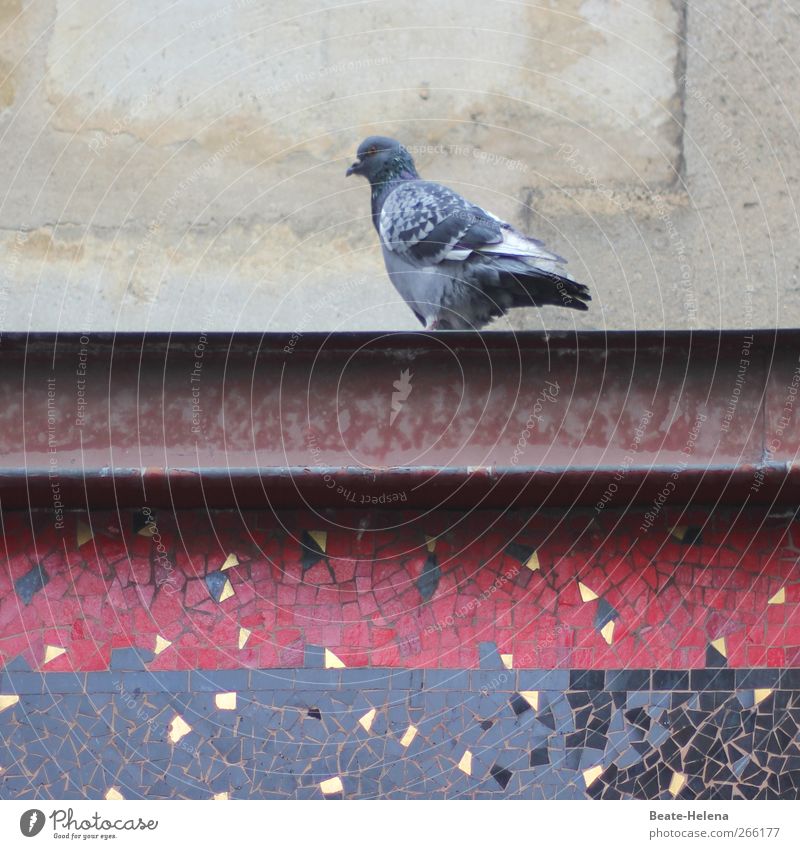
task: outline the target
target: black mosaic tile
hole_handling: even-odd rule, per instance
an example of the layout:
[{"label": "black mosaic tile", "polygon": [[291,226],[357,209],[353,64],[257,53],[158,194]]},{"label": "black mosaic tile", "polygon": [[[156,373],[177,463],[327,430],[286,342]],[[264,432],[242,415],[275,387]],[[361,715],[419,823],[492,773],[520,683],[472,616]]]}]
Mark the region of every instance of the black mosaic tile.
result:
[{"label": "black mosaic tile", "polygon": [[601,596],[598,600],[593,623],[595,629],[599,631],[609,622],[619,618],[619,613],[611,604]]},{"label": "black mosaic tile", "polygon": [[529,763],[530,767],[549,765],[550,761],[548,748],[539,748],[531,751],[530,754]]},{"label": "black mosaic tile", "polygon": [[724,655],[712,645],[708,643],[706,650],[706,666],[714,668],[723,667],[727,666],[727,657]]},{"label": "black mosaic tile", "polygon": [[302,531],[300,542],[301,546],[301,562],[304,572],[325,559],[326,557],[325,553],[314,538],[306,530]]},{"label": "black mosaic tile", "polygon": [[228,579],[227,575],[224,571],[216,570],[207,574],[204,579],[205,583],[210,595],[215,601],[219,602]]},{"label": "black mosaic tile", "polygon": [[516,542],[510,542],[505,549],[505,553],[521,564],[525,564],[536,551],[536,548]]},{"label": "black mosaic tile", "polygon": [[[726,681],[752,686],[783,680],[772,670],[631,670],[627,681],[618,672],[604,676],[604,684],[627,690],[606,690],[588,675],[559,669],[562,683],[580,683],[580,689],[530,687],[539,691],[539,710],[533,711],[515,688],[525,679],[542,681],[544,673],[531,670],[509,675],[499,690],[473,691],[473,674],[446,670],[336,670],[336,677],[321,669],[197,672],[175,679],[135,667],[142,657],[122,657],[122,672],[86,674],[86,685],[97,689],[88,696],[75,688],[79,677],[68,673],[33,673],[23,664],[9,664],[8,681],[18,680],[35,692],[22,694],[19,705],[0,714],[0,767],[20,765],[27,780],[23,787],[8,770],[0,776],[0,794],[19,799],[56,788],[79,798],[100,798],[111,783],[129,785],[128,798],[206,798],[222,789],[257,798],[321,798],[318,781],[335,773],[347,776],[344,794],[407,798],[504,795],[509,798],[670,798],[667,790],[673,771],[688,775],[680,798],[796,798],[800,781],[800,691],[778,689],[756,706],[750,689],[718,688]],[[179,745],[170,744],[165,733],[174,712],[180,713],[194,729]],[[240,699],[236,712],[214,709],[214,692],[236,690]],[[602,763],[604,772],[585,792],[580,770]],[[466,747],[473,751],[473,777],[464,776],[455,768]],[[701,672],[718,690],[669,689],[669,684],[685,688]],[[377,708],[372,730],[367,734],[356,722],[373,705]],[[419,733],[407,749],[398,741],[412,721]],[[301,676],[320,677],[305,688],[293,686]],[[124,695],[103,683],[110,679],[124,682]],[[651,677],[656,690],[643,689],[642,672]],[[191,692],[167,687],[167,682],[192,686]],[[461,689],[447,689],[451,678]],[[496,678],[505,673],[483,670]]]},{"label": "black mosaic tile", "polygon": [[511,771],[506,768],[496,764],[490,768],[490,773],[492,777],[497,783],[501,789],[505,790],[509,783],[513,775]]},{"label": "black mosaic tile", "polygon": [[441,570],[435,553],[430,552],[427,556],[422,572],[415,583],[423,602],[429,600],[435,593],[440,581],[441,575]]},{"label": "black mosaic tile", "polygon": [[518,693],[514,693],[510,700],[510,704],[514,714],[518,716],[532,709],[530,703]]},{"label": "black mosaic tile", "polygon": [[625,711],[624,714],[625,720],[632,725],[646,732],[650,729],[652,721],[650,716],[642,706]]},{"label": "black mosaic tile", "polygon": [[[609,691],[626,691],[650,689],[651,670],[641,670],[633,669],[627,670],[624,669],[620,670],[605,670],[605,689]],[[653,674],[657,674],[657,669]]]},{"label": "black mosaic tile", "polygon": [[689,690],[689,673],[685,670],[652,670],[652,688],[655,690]]},{"label": "black mosaic tile", "polygon": [[786,690],[800,690],[800,668],[787,668],[780,671],[780,688]]},{"label": "black mosaic tile", "polygon": [[691,689],[702,691],[706,690],[711,691],[727,691],[735,689],[735,671],[732,669],[695,669],[690,671],[690,681]]},{"label": "black mosaic tile", "polygon": [[548,707],[538,712],[536,718],[539,723],[551,730],[555,730],[556,721],[551,708]]},{"label": "black mosaic tile", "polygon": [[602,670],[571,670],[569,686],[570,690],[603,690],[605,683],[605,672]]},{"label": "black mosaic tile", "polygon": [[700,545],[702,542],[702,527],[696,526],[690,526],[685,529],[682,539],[678,540],[680,544],[687,546],[696,545]]},{"label": "black mosaic tile", "polygon": [[157,526],[156,512],[149,510],[137,510],[132,513],[131,518],[131,525],[133,534],[136,535],[149,526]]}]

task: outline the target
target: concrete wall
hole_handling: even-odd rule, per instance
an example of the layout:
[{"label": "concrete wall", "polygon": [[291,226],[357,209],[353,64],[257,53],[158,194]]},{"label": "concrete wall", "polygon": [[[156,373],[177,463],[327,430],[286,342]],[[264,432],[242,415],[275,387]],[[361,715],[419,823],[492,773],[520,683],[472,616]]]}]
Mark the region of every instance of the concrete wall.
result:
[{"label": "concrete wall", "polygon": [[343,176],[359,140],[372,131],[396,136],[418,150],[418,164],[424,175],[447,183],[543,239],[570,259],[573,273],[591,286],[595,299],[588,315],[529,310],[512,317],[515,327],[689,327],[797,325],[800,243],[795,200],[798,194],[800,86],[791,48],[800,41],[800,14],[785,3],[725,0],[542,0],[536,3],[448,0],[433,5],[401,0],[340,4],[331,0],[302,0],[287,5],[247,0],[149,0],[119,5],[101,0],[0,0],[0,329],[392,329],[418,326],[387,281],[369,218],[367,186]]}]

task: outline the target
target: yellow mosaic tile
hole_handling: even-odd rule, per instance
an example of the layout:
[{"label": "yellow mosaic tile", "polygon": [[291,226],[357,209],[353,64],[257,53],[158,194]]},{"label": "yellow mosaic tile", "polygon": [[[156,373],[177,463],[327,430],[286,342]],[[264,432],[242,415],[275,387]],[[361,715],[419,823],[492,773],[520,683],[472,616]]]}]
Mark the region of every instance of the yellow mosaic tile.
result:
[{"label": "yellow mosaic tile", "polygon": [[240,627],[239,631],[238,642],[238,647],[241,651],[245,647],[252,632],[252,631],[244,627]]},{"label": "yellow mosaic tile", "polygon": [[725,637],[721,637],[711,641],[710,645],[719,652],[722,656],[727,658],[727,649],[726,644]]},{"label": "yellow mosaic tile", "polygon": [[406,748],[411,745],[419,730],[414,726],[410,725],[404,734],[400,741],[401,745]]},{"label": "yellow mosaic tile", "polygon": [[76,535],[77,545],[79,548],[87,542],[91,541],[93,538],[93,533],[90,525],[80,519],[77,524],[77,530]]},{"label": "yellow mosaic tile", "polygon": [[784,604],[786,600],[786,592],[785,587],[783,587],[775,593],[768,601],[768,605],[775,605]]},{"label": "yellow mosaic tile", "polygon": [[222,591],[220,595],[219,601],[220,603],[234,596],[235,594],[233,587],[229,579],[226,581]]},{"label": "yellow mosaic tile", "polygon": [[598,595],[586,585],[579,581],[578,584],[580,595],[583,602],[587,602],[592,601],[598,599]]},{"label": "yellow mosaic tile", "polygon": [[766,688],[759,689],[754,689],[754,704],[758,705],[772,694],[772,689]]},{"label": "yellow mosaic tile", "polygon": [[363,727],[365,731],[369,732],[371,728],[373,722],[376,715],[376,709],[373,708],[364,715],[358,720],[359,724]]},{"label": "yellow mosaic tile", "polygon": [[603,770],[602,764],[589,768],[583,771],[583,776],[585,783],[585,787],[587,788],[602,774]]},{"label": "yellow mosaic tile", "polygon": [[343,792],[343,785],[340,777],[337,776],[324,781],[319,784],[322,793],[325,795],[329,795]]},{"label": "yellow mosaic tile", "polygon": [[322,552],[326,552],[327,548],[327,531],[308,531],[309,535],[314,541]]},{"label": "yellow mosaic tile", "polygon": [[335,653],[326,648],[324,657],[325,661],[325,668],[332,669],[345,668],[345,664],[341,660]]},{"label": "yellow mosaic tile", "polygon": [[215,696],[215,704],[218,710],[235,710],[237,706],[237,692],[227,692],[225,693],[217,693]]},{"label": "yellow mosaic tile", "polygon": [[513,654],[501,654],[500,656],[503,666],[508,670],[513,670]]},{"label": "yellow mosaic tile", "polygon": [[107,800],[112,801],[124,800],[124,797],[116,788],[112,787],[107,790],[104,798]]},{"label": "yellow mosaic tile", "polygon": [[606,623],[600,631],[601,634],[608,645],[611,645],[613,641],[613,636],[615,625],[614,619]]},{"label": "yellow mosaic tile", "polygon": [[458,769],[467,775],[471,777],[472,763],[472,754],[468,749],[463,755],[461,759],[458,764]]},{"label": "yellow mosaic tile", "polygon": [[671,779],[669,787],[669,791],[671,795],[676,796],[681,792],[687,781],[687,776],[681,773],[674,772]]},{"label": "yellow mosaic tile", "polygon": [[426,535],[425,539],[426,541],[426,545],[428,552],[433,553],[435,552],[437,538]]},{"label": "yellow mosaic tile", "polygon": [[192,731],[191,727],[180,715],[176,714],[169,727],[169,739],[174,744],[178,743],[186,735]]},{"label": "yellow mosaic tile", "polygon": [[539,562],[538,552],[534,551],[533,553],[526,562],[525,565],[530,571],[536,571],[540,570],[540,560]]},{"label": "yellow mosaic tile", "polygon": [[213,796],[213,801],[218,801],[229,800],[230,796],[229,792],[225,791],[225,792],[218,793]]},{"label": "yellow mosaic tile", "polygon": [[46,645],[43,660],[43,664],[49,663],[66,653],[66,649],[60,646]]},{"label": "yellow mosaic tile", "polygon": [[228,556],[222,566],[220,567],[220,571],[224,571],[240,564],[239,563],[237,556],[231,552]]},{"label": "yellow mosaic tile", "polygon": [[19,702],[19,696],[10,694],[0,694],[0,712],[1,712],[15,705]]},{"label": "yellow mosaic tile", "polygon": [[172,641],[168,640],[161,635],[157,635],[156,638],[154,652],[156,656],[160,654],[172,645]]},{"label": "yellow mosaic tile", "polygon": [[519,691],[520,696],[522,696],[534,710],[538,710],[539,702],[539,691]]},{"label": "yellow mosaic tile", "polygon": [[670,532],[672,537],[679,541],[683,541],[686,535],[687,529],[688,531],[688,526],[679,525],[672,528]]}]

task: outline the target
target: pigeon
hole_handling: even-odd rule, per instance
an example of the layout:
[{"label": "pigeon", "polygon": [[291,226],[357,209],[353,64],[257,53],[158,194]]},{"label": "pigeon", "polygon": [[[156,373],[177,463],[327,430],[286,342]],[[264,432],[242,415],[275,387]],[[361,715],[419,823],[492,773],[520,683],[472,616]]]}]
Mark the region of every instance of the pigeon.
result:
[{"label": "pigeon", "polygon": [[512,308],[551,305],[586,311],[591,297],[586,286],[573,280],[562,267],[567,261],[546,249],[541,241],[528,237],[500,218],[474,204],[446,186],[420,178],[409,150],[396,140],[381,136],[370,136],[358,148],[356,160],[345,173],[361,175],[370,182],[372,221],[377,230],[390,280],[426,330],[454,330],[479,329]]}]

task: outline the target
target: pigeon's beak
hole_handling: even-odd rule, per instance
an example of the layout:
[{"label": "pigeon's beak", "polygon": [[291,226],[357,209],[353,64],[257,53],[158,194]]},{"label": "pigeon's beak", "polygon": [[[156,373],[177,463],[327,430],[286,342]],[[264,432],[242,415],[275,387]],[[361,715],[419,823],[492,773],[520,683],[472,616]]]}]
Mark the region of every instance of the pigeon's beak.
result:
[{"label": "pigeon's beak", "polygon": [[358,174],[362,163],[358,160],[352,164],[347,170],[345,176],[349,176],[353,174]]}]

